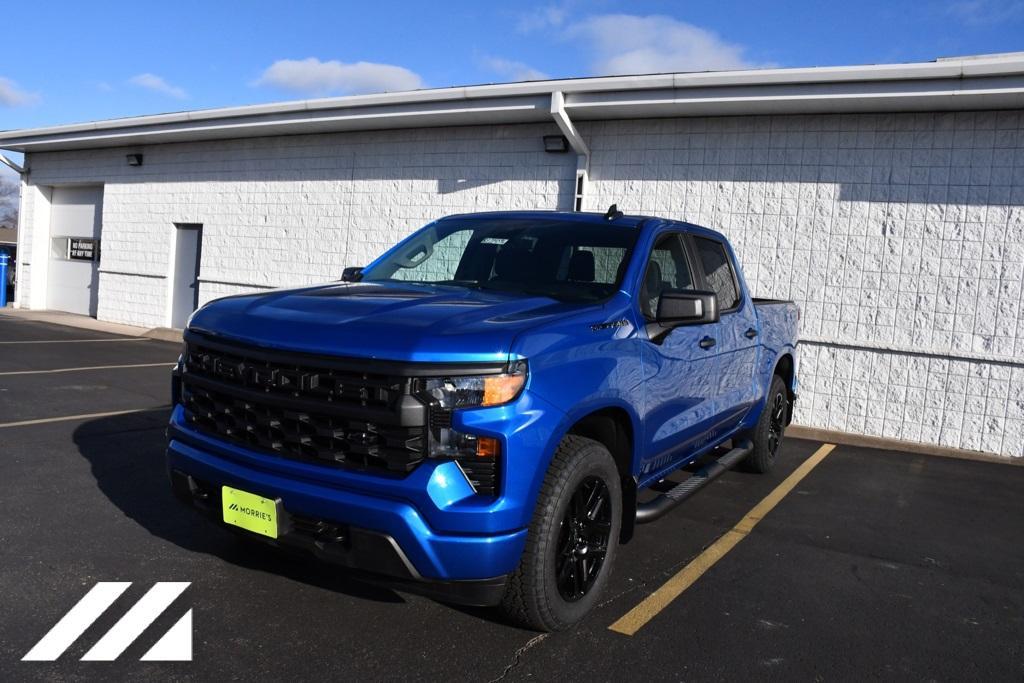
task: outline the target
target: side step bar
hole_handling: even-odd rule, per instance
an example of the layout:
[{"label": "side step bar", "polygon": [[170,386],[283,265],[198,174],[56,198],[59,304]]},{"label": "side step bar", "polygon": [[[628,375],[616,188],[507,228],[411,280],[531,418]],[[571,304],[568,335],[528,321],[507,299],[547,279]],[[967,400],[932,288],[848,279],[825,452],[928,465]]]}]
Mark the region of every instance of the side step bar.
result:
[{"label": "side step bar", "polygon": [[660,518],[693,495],[719,476],[737,465],[751,453],[753,446],[752,441],[746,440],[733,445],[732,449],[714,461],[704,465],[688,478],[671,489],[648,502],[638,504],[636,514],[635,523],[640,524],[652,522]]}]

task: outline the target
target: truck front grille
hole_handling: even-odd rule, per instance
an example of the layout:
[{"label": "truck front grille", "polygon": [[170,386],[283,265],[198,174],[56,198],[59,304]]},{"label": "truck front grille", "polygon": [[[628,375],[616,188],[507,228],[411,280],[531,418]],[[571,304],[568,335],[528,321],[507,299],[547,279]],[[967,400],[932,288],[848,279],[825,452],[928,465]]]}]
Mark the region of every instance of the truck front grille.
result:
[{"label": "truck front grille", "polygon": [[280,408],[271,404],[248,400],[188,385],[183,395],[187,421],[199,430],[245,445],[291,458],[326,464],[360,468],[378,468],[401,473],[411,471],[423,458],[423,428],[392,426],[334,416]]},{"label": "truck front grille", "polygon": [[191,333],[188,337],[182,376],[182,401],[188,423],[201,432],[260,451],[292,459],[331,466],[382,471],[404,474],[414,469],[425,457],[425,410],[409,393],[409,378],[375,371],[373,361],[336,361],[334,367],[325,367],[330,360],[287,354],[208,341]]},{"label": "truck front grille", "polygon": [[267,394],[310,399],[340,405],[390,409],[394,407],[406,384],[406,380],[398,376],[301,364],[289,364],[269,359],[260,359],[244,355],[244,351],[227,350],[190,342],[185,360],[185,370],[190,376],[213,380],[225,385],[262,391]]}]

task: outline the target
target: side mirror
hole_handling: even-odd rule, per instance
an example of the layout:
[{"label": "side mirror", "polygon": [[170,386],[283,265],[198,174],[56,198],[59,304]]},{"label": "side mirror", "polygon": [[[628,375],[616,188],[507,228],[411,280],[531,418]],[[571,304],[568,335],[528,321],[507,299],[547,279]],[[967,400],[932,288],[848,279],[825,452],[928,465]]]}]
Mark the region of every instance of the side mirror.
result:
[{"label": "side mirror", "polygon": [[343,271],[341,279],[342,282],[356,282],[360,281],[362,272],[362,267],[346,267]]},{"label": "side mirror", "polygon": [[681,290],[667,290],[662,292],[659,298],[656,318],[656,322],[665,327],[674,327],[684,325],[714,323],[720,319],[716,295],[709,291]]}]

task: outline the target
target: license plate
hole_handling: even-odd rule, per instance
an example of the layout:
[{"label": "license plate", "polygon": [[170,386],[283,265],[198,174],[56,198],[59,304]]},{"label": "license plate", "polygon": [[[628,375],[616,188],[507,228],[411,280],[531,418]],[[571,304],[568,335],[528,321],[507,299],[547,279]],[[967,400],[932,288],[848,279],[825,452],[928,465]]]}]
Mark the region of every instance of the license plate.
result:
[{"label": "license plate", "polygon": [[224,522],[270,538],[278,538],[279,501],[277,501],[226,486],[222,486],[222,509]]}]

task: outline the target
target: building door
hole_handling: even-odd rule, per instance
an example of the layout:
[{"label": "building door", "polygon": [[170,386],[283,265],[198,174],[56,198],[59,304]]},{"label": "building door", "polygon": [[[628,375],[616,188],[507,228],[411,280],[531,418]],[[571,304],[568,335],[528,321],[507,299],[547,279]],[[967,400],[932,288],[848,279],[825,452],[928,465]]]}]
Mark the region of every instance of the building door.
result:
[{"label": "building door", "polygon": [[201,256],[202,224],[176,224],[175,237],[175,249],[172,296],[171,327],[183,329],[190,315],[198,306],[198,281]]},{"label": "building door", "polygon": [[47,275],[47,308],[95,317],[97,312],[98,296],[98,271],[100,255],[100,242],[103,188],[99,187],[58,187],[53,189],[51,199],[50,238],[50,260]]}]

